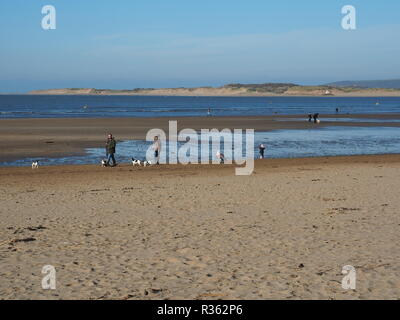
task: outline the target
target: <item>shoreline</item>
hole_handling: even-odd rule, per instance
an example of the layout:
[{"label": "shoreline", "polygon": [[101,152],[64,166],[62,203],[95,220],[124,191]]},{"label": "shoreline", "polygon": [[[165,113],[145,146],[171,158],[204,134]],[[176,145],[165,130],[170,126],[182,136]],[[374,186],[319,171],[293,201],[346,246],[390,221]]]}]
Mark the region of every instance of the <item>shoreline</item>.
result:
[{"label": "shoreline", "polygon": [[[240,128],[245,129],[253,129],[257,132],[268,132],[276,130],[307,129],[314,129],[330,127],[400,127],[400,122],[350,122],[346,121],[326,122],[322,119],[337,118],[347,119],[352,118],[386,120],[400,120],[400,113],[392,113],[388,114],[339,114],[321,115],[322,122],[317,125],[308,122],[303,115],[242,116],[216,117],[182,117],[142,118],[34,118],[0,119],[0,147],[2,151],[0,155],[0,162],[7,162],[25,158],[45,157],[58,158],[73,155],[84,155],[87,148],[103,148],[107,133],[112,132],[118,141],[139,140],[144,140],[149,128],[159,128],[168,133],[168,122],[172,120],[178,121],[178,129],[191,128],[195,130],[215,128],[219,130]],[[304,118],[304,121],[290,121],[295,118]]]},{"label": "shoreline", "polygon": [[[47,173],[51,170],[53,172],[67,170],[68,173],[79,172],[106,172],[118,171],[128,172],[133,170],[141,174],[145,172],[160,172],[180,173],[188,170],[209,171],[211,175],[218,171],[219,172],[232,171],[236,168],[241,166],[234,164],[227,164],[223,165],[215,164],[162,164],[158,166],[154,165],[147,168],[141,167],[134,167],[129,163],[122,163],[115,167],[109,167],[105,168],[98,164],[74,164],[56,165],[42,166],[37,170],[32,170],[30,166],[0,166],[0,175],[13,173],[30,174],[40,174],[40,169],[45,169]],[[257,166],[266,169],[284,169],[288,167],[307,165],[333,165],[360,164],[372,163],[376,164],[385,163],[396,163],[400,164],[400,151],[399,153],[387,154],[348,155],[328,156],[316,156],[293,158],[276,158],[254,159],[256,173]]]}]

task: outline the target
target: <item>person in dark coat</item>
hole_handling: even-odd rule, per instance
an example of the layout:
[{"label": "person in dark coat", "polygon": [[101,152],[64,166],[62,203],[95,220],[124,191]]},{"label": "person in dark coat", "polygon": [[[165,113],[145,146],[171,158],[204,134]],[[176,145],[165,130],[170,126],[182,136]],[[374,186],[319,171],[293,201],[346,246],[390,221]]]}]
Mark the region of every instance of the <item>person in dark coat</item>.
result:
[{"label": "person in dark coat", "polygon": [[265,150],[266,148],[264,144],[260,144],[259,147],[260,159],[264,159],[265,155],[264,156]]},{"label": "person in dark coat", "polygon": [[316,113],[313,115],[314,123],[318,123],[319,117],[319,113]]},{"label": "person in dark coat", "polygon": [[115,158],[116,148],[116,142],[112,134],[110,133],[108,136],[108,138],[106,144],[107,163],[107,167],[108,166],[110,165],[110,161],[112,161],[112,165],[113,167],[117,165]]}]

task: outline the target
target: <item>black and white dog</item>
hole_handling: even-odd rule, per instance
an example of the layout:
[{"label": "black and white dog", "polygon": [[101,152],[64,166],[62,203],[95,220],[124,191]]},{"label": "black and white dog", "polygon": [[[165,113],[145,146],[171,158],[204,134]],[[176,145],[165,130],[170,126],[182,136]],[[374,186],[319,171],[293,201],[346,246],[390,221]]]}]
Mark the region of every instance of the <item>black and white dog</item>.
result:
[{"label": "black and white dog", "polygon": [[33,161],[32,164],[32,169],[38,169],[39,167],[39,160],[35,160],[37,161]]},{"label": "black and white dog", "polygon": [[102,167],[107,167],[107,160],[103,159],[102,161],[101,159],[101,163]]},{"label": "black and white dog", "polygon": [[135,166],[141,166],[142,162],[140,160],[132,158],[132,165]]},{"label": "black and white dog", "polygon": [[143,164],[144,167],[149,166],[153,165],[152,164],[151,161],[144,161]]},{"label": "black and white dog", "polygon": [[152,164],[151,161],[143,160],[143,161],[133,158],[132,159],[132,165],[135,166],[139,166],[143,165],[144,167],[149,166]]}]

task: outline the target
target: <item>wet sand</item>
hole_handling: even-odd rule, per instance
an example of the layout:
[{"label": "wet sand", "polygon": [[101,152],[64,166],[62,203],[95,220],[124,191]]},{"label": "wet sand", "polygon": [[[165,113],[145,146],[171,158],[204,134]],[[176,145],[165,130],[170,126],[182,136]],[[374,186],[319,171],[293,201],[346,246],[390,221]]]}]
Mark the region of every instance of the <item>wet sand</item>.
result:
[{"label": "wet sand", "polygon": [[10,161],[30,157],[62,157],[70,155],[84,154],[85,148],[96,147],[103,147],[107,133],[111,132],[115,135],[117,140],[123,140],[144,139],[148,130],[154,128],[160,128],[168,132],[168,120],[178,120],[178,129],[191,128],[198,130],[204,128],[230,129],[239,128],[244,129],[249,128],[258,131],[267,131],[281,129],[300,129],[319,128],[327,126],[355,126],[360,127],[385,126],[400,127],[400,122],[387,122],[383,124],[378,122],[363,122],[351,123],[347,121],[324,123],[324,118],[355,118],[394,120],[400,120],[400,114],[387,114],[369,115],[321,115],[321,124],[317,125],[304,121],[292,121],[291,118],[304,118],[304,115],[297,115],[285,116],[281,115],[260,117],[261,116],[235,117],[193,117],[171,118],[109,118],[85,119],[81,118],[67,119],[0,119],[0,161]]},{"label": "wet sand", "polygon": [[[0,299],[398,299],[400,295],[400,216],[398,210],[400,206],[400,155],[365,156],[298,159],[280,159],[257,161],[254,176],[236,177],[232,166],[164,166],[144,168],[134,168],[128,165],[114,168],[102,168],[98,166],[66,166],[31,168],[0,168]],[[57,269],[57,288],[54,292],[41,290],[42,266],[51,264]],[[341,288],[342,268],[351,264],[357,269],[357,290],[347,292]]]}]

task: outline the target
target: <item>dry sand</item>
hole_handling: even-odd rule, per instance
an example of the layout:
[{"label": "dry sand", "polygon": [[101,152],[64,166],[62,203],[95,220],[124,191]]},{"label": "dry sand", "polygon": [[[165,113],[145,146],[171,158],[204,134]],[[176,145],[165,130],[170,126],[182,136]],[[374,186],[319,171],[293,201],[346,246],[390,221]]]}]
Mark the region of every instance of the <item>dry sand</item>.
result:
[{"label": "dry sand", "polygon": [[[7,299],[290,299],[398,299],[400,295],[400,214],[400,155],[325,158],[257,161],[254,176],[236,177],[231,166],[162,166],[149,168],[78,166],[43,167],[36,170],[25,168],[0,168],[0,299]],[[57,289],[52,291],[41,290],[42,266],[51,264],[57,270]],[[344,265],[353,265],[357,270],[357,288],[354,292],[341,289],[342,269]]]},{"label": "dry sand", "polygon": [[[400,120],[400,114],[351,115],[321,115],[322,123],[318,125],[304,121],[294,121],[290,118],[305,118],[304,114],[287,116],[282,115],[270,116],[224,117],[192,117],[170,118],[104,118],[36,119],[0,119],[0,162],[32,157],[59,157],[82,154],[86,148],[95,147],[104,147],[106,136],[109,132],[113,133],[117,140],[123,140],[144,139],[149,129],[154,128],[160,128],[168,132],[168,120],[178,120],[178,129],[191,128],[197,130],[204,128],[231,129],[239,128],[244,129],[249,128],[258,131],[267,131],[281,129],[294,129],[317,128],[328,126],[357,126],[362,127],[380,126],[384,124],[377,122],[327,122],[328,118],[349,118],[354,117],[364,119],[370,119]],[[400,127],[400,122],[385,122],[384,126]]]}]

